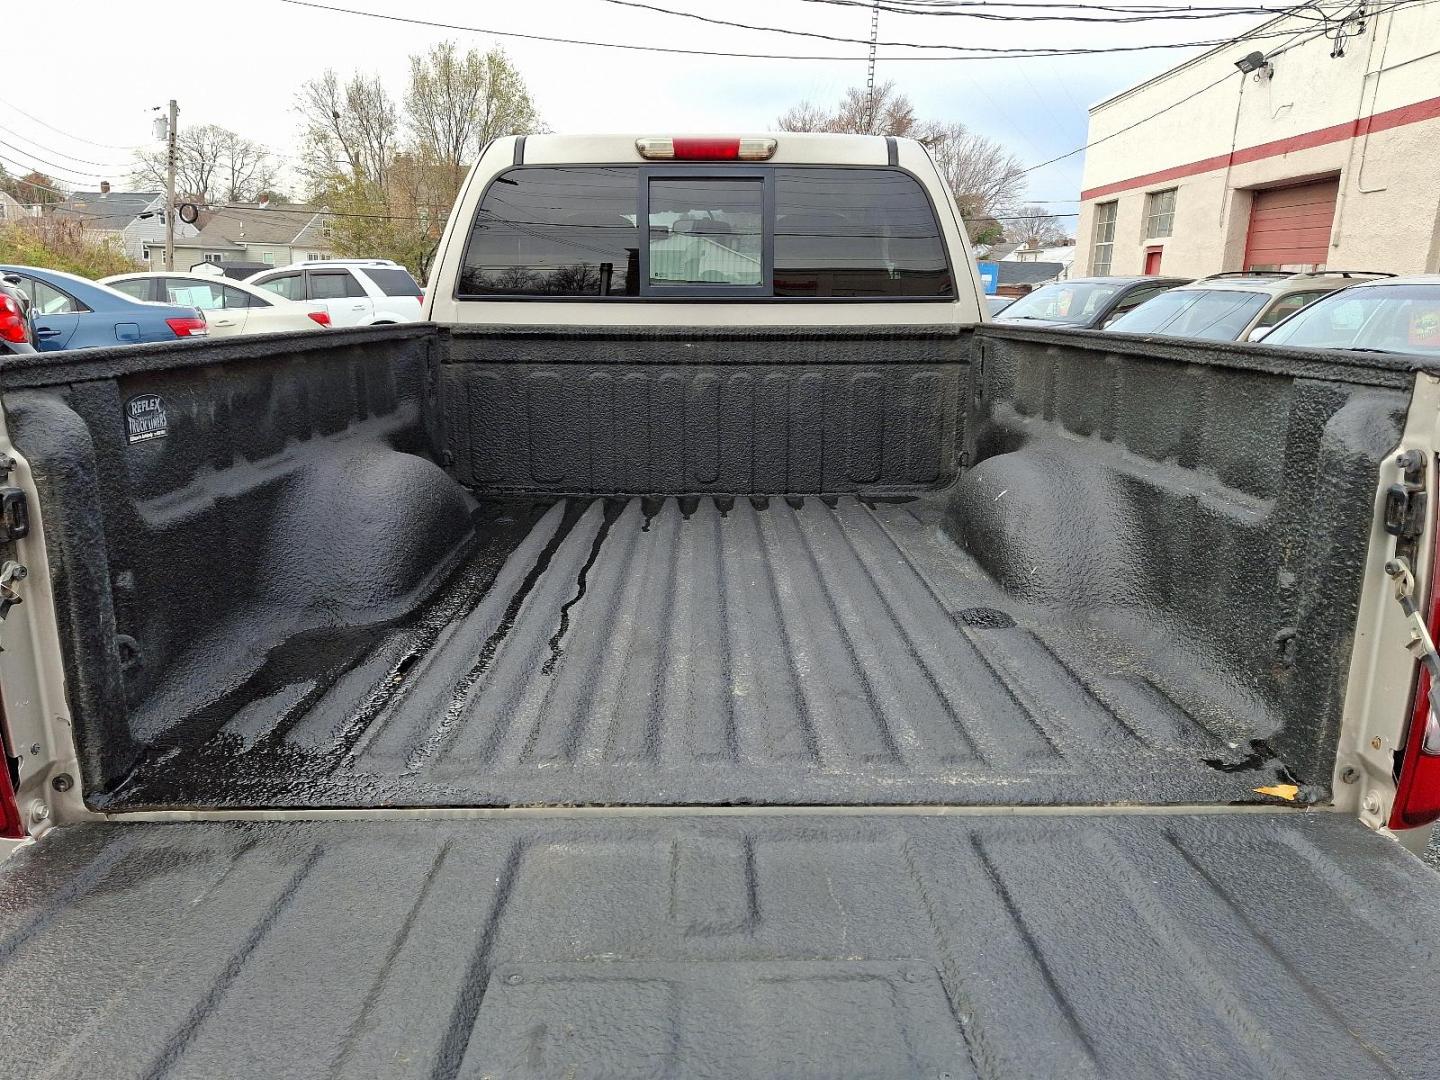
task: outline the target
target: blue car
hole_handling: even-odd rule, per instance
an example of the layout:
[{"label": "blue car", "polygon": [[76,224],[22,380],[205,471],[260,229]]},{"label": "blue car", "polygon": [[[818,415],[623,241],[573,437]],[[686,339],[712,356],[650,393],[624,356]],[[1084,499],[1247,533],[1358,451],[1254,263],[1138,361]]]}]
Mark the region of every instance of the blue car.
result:
[{"label": "blue car", "polygon": [[19,279],[16,286],[31,299],[35,349],[42,352],[166,341],[207,335],[207,327],[203,313],[194,308],[139,301],[119,291],[75,275],[52,270],[29,267],[0,265],[0,275]]}]

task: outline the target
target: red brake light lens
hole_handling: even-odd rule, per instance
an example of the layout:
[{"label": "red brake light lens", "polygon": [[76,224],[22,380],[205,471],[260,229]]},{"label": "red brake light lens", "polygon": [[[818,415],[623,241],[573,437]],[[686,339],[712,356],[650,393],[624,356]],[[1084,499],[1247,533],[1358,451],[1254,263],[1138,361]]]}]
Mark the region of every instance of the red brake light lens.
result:
[{"label": "red brake light lens", "polygon": [[[1432,722],[1429,698],[1430,674],[1425,664],[1420,664],[1416,680],[1415,697],[1389,827],[1393,830],[1421,827],[1440,819],[1440,737],[1432,727],[1427,740],[1427,731]],[[1432,581],[1440,570],[1440,530],[1437,530],[1437,548],[1432,568],[1428,626],[1433,639],[1440,631],[1440,590]]]},{"label": "red brake light lens", "polygon": [[0,294],[0,340],[21,344],[30,344],[31,340],[28,322],[16,301],[9,296]]},{"label": "red brake light lens", "polygon": [[713,137],[656,137],[636,139],[636,148],[640,155],[648,160],[697,160],[702,161],[735,160],[757,161],[772,158],[778,145],[775,138]]},{"label": "red brake light lens", "polygon": [[167,323],[176,336],[181,338],[206,336],[209,330],[203,315],[198,317],[174,317],[165,319]]},{"label": "red brake light lens", "polygon": [[[10,757],[3,731],[0,731],[0,838],[16,840],[23,839],[28,835],[23,816],[20,810],[10,772]],[[0,709],[0,729],[5,726],[3,709]]]},{"label": "red brake light lens", "polygon": [[309,318],[321,326],[330,326],[331,322],[330,318],[327,312],[321,311],[306,312]]}]

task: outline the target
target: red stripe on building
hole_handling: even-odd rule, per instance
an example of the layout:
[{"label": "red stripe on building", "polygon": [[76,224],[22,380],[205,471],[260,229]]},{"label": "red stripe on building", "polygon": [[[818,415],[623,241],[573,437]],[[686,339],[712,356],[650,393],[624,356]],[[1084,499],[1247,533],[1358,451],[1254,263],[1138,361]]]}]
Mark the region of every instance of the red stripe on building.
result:
[{"label": "red stripe on building", "polygon": [[1421,122],[1440,118],[1440,96],[1348,122],[1277,140],[1111,183],[1082,191],[1081,198],[1085,201],[1136,188],[1146,187],[1235,165],[1247,163]]}]

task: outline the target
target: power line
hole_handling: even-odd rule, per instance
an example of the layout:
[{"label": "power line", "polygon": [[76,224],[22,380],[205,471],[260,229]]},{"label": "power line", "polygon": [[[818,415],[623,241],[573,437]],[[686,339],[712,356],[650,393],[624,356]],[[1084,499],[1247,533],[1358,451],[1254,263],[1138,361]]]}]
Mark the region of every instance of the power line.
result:
[{"label": "power line", "polygon": [[5,105],[26,118],[48,129],[73,140],[106,149],[129,151],[141,149],[140,145],[125,146],[103,143],[70,134],[28,113],[4,99],[0,99],[0,104]]},{"label": "power line", "polygon": [[[1218,79],[1199,88],[1156,111],[1112,132],[1090,141],[1076,148],[1021,170],[1020,175],[1025,175],[1074,156],[1153,120],[1196,98],[1241,73],[1237,71],[1228,71]],[[1268,60],[1301,45],[1306,44],[1328,34],[1330,28],[1326,27],[1306,35],[1306,31],[1291,34],[1291,41],[1267,54]],[[1390,4],[1369,13],[1373,16],[1392,11],[1404,6],[1421,6],[1437,0],[1395,0]]]},{"label": "power line", "polygon": [[[46,166],[47,174],[54,174],[54,178],[62,180],[68,183],[89,184],[89,178],[77,179],[75,174],[78,170],[51,161],[23,148],[0,139],[0,145]],[[46,171],[32,165],[31,169],[37,172]]]},{"label": "power line", "polygon": [[[99,163],[80,158],[40,143],[36,140],[4,126],[0,124],[0,131],[35,146],[48,153],[52,153],[82,165],[89,165],[101,169],[118,171],[133,167],[133,162],[125,165],[119,165]],[[27,153],[33,153],[33,151],[23,151]]]},{"label": "power line", "polygon": [[[824,54],[781,54],[697,49],[568,38],[455,24],[404,16],[346,8],[307,0],[279,0],[285,4],[333,13],[352,15],[431,28],[554,43],[654,53],[730,58],[852,62],[864,60],[864,56]],[[905,62],[1015,59],[1122,53],[1169,49],[1214,47],[1262,37],[1285,36],[1287,32],[1251,33],[1241,37],[1199,42],[1169,42],[1087,48],[966,47],[968,55],[924,56],[880,56],[876,60],[888,63]],[[934,46],[903,43],[908,48],[955,48],[951,46]],[[778,30],[782,33],[813,36],[806,32]],[[752,27],[756,29],[777,30],[778,28]],[[696,17],[693,13],[675,12]]]},{"label": "power line", "polygon": [[[1104,15],[1097,16],[1059,15],[1046,16],[1007,14],[992,11],[954,12],[945,13],[998,22],[1022,22],[1053,21],[1109,25],[1153,21],[1179,21],[1198,18],[1232,17],[1238,15],[1271,14],[1281,16],[1301,13],[1312,6],[1309,2],[1282,9],[1256,8],[1228,8],[1228,15],[1211,14],[1193,15],[1174,10],[1169,14],[1161,14],[1159,9],[1149,14],[1124,16]],[[691,19],[715,25],[851,44],[872,44],[870,39],[841,36],[818,32],[744,23],[633,0],[603,0],[610,4]],[[978,47],[937,43],[919,43],[904,41],[875,41],[880,46],[925,49],[970,51]],[[810,2],[836,3],[840,0],[810,0]],[[912,11],[908,14],[931,14],[927,12]],[[891,9],[873,7],[872,11]],[[1184,47],[1178,44],[1167,47]]]},{"label": "power line", "polygon": [[[1182,21],[1229,18],[1239,15],[1283,15],[1295,10],[1297,6],[1269,7],[1256,5],[1207,7],[1188,5],[1183,8],[1157,4],[1113,5],[1094,5],[1082,3],[993,3],[988,0],[964,0],[951,4],[928,6],[910,6],[899,0],[881,0],[880,9],[888,13],[925,17],[956,17],[995,21],[1046,21],[1120,23],[1148,21]],[[1008,8],[1026,12],[1041,10],[1100,12],[1102,15],[1039,15],[996,12],[993,8]],[[803,2],[843,7],[868,7],[866,0],[801,0]],[[981,10],[948,10],[952,8]]]}]

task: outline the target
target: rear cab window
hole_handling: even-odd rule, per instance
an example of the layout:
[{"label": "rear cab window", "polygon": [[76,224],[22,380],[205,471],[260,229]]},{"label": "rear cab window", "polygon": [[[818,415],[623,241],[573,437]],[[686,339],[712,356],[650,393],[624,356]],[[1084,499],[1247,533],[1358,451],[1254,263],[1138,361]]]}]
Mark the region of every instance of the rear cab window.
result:
[{"label": "rear cab window", "polygon": [[956,284],[934,207],[918,180],[897,168],[849,166],[534,166],[510,168],[490,182],[474,215],[455,290],[458,299],[501,298],[619,300],[645,298],[948,300],[956,296]]}]

